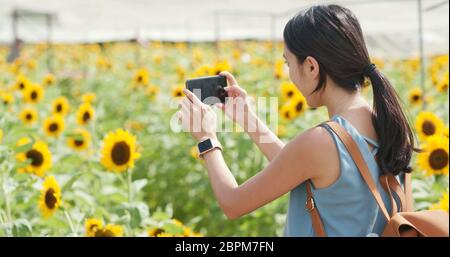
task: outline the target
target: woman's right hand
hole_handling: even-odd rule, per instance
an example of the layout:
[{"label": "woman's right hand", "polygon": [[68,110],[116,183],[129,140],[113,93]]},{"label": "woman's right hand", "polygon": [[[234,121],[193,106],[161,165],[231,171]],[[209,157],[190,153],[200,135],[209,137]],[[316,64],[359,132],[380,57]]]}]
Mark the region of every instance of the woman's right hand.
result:
[{"label": "woman's right hand", "polygon": [[253,117],[248,115],[254,115],[253,111],[251,110],[248,96],[246,90],[240,87],[238,83],[234,77],[231,73],[226,71],[223,71],[218,74],[226,77],[229,86],[225,87],[226,92],[227,90],[228,96],[227,100],[224,104],[220,103],[215,105],[221,108],[230,119],[239,124],[242,128],[246,129],[248,125],[249,118]]}]

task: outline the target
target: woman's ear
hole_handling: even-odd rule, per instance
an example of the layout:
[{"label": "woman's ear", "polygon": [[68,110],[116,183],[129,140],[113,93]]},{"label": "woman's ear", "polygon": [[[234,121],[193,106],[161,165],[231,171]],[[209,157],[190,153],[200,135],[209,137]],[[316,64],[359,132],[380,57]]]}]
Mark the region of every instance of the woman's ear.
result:
[{"label": "woman's ear", "polygon": [[319,64],[315,58],[310,56],[307,56],[304,62],[305,69],[304,71],[308,73],[312,79],[317,79],[320,73],[320,69]]}]

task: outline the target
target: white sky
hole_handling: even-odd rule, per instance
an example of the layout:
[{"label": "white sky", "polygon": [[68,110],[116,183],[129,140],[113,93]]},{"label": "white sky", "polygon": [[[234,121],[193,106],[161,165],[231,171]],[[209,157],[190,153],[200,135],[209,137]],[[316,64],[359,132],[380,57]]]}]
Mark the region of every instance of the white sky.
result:
[{"label": "white sky", "polygon": [[[351,9],[358,17],[365,32],[370,50],[378,55],[390,55],[401,56],[418,54],[418,17],[417,0],[379,0],[375,1],[363,0],[319,1],[293,0],[133,0],[0,0],[0,42],[12,42],[11,14],[15,7],[35,11],[53,13],[56,18],[51,37],[54,42],[85,42],[127,39],[137,36],[146,39],[179,40],[213,40],[218,36],[222,39],[251,38],[265,39],[282,38],[282,33],[285,23],[298,11],[308,6],[319,3],[339,3]],[[448,2],[435,9],[424,12],[424,36],[426,53],[440,53],[449,51],[449,8],[448,1],[440,0],[422,0],[424,10],[443,2]],[[29,42],[46,40],[47,34],[45,19],[24,18],[19,20],[19,37]]]}]

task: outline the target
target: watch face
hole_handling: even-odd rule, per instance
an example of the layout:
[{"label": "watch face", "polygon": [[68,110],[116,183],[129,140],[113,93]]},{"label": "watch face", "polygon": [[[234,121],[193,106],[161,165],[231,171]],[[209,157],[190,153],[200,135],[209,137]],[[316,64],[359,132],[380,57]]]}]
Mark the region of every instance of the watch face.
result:
[{"label": "watch face", "polygon": [[201,153],[207,150],[212,148],[212,143],[210,139],[207,139],[207,140],[200,142],[198,145],[199,152]]}]

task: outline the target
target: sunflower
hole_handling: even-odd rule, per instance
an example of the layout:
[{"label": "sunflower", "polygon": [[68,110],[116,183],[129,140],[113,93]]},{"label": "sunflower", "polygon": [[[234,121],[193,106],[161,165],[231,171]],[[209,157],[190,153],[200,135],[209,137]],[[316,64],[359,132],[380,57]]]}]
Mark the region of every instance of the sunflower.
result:
[{"label": "sunflower", "polygon": [[[36,175],[42,177],[47,170],[51,167],[52,163],[51,154],[46,143],[38,140],[33,144],[31,148],[25,152],[21,152],[16,154],[16,159],[20,162],[24,162],[28,160],[31,162],[25,167],[19,168],[19,172],[31,173]],[[28,138],[22,138],[18,141],[17,146],[22,146],[31,143],[31,140]]]},{"label": "sunflower", "polygon": [[295,118],[295,114],[296,112],[294,108],[292,107],[294,107],[291,103],[287,103],[282,106],[279,112],[283,119],[287,120],[291,120]]},{"label": "sunflower", "polygon": [[113,171],[117,172],[121,172],[129,168],[134,168],[134,161],[140,157],[140,155],[136,150],[136,137],[131,134],[127,131],[121,129],[117,129],[116,132],[111,132],[106,135],[103,141],[103,147],[101,151],[102,155],[101,160],[101,164],[106,168]]},{"label": "sunflower", "polygon": [[103,57],[99,57],[96,62],[97,69],[102,70],[110,70],[112,68],[112,64],[107,58]]},{"label": "sunflower", "polygon": [[300,114],[304,113],[307,108],[307,105],[306,100],[303,95],[299,92],[300,93],[295,94],[293,98],[291,99],[291,103],[293,106],[294,111],[295,109],[295,114],[298,115],[302,115]]},{"label": "sunflower", "polygon": [[65,124],[64,120],[62,116],[55,114],[57,115],[53,115],[45,120],[44,123],[44,129],[45,133],[49,136],[56,137],[58,137],[64,129],[65,128]]},{"label": "sunflower", "polygon": [[102,220],[94,218],[89,218],[91,219],[86,219],[85,224],[85,229],[87,238],[88,237],[95,237],[95,236],[97,232],[102,230],[103,228],[103,224]]},{"label": "sunflower", "polygon": [[36,122],[38,118],[38,112],[34,109],[30,107],[25,107],[21,112],[19,115],[19,117],[22,121],[24,123],[28,125],[30,125]]},{"label": "sunflower", "polygon": [[123,230],[122,226],[113,224],[108,224],[103,228],[97,229],[94,236],[97,237],[119,237],[123,236]]},{"label": "sunflower", "polygon": [[174,237],[174,235],[170,233],[164,232],[163,232],[159,234],[155,237]]},{"label": "sunflower", "polygon": [[284,61],[281,59],[280,59],[275,62],[275,68],[274,75],[276,79],[280,79],[283,78],[284,72]]},{"label": "sunflower", "polygon": [[186,71],[184,67],[180,65],[176,65],[175,70],[178,76],[178,78],[180,81],[184,80],[186,73]]},{"label": "sunflower", "polygon": [[52,74],[46,74],[43,79],[42,84],[45,86],[49,86],[54,84],[55,82],[55,76]]},{"label": "sunflower", "polygon": [[22,91],[23,91],[29,86],[31,82],[24,76],[23,75],[19,75],[17,78],[15,86],[16,86],[16,88]]},{"label": "sunflower", "polygon": [[415,88],[411,90],[410,90],[408,94],[408,98],[411,105],[415,106],[422,105],[423,99],[423,94],[421,89],[419,88]]},{"label": "sunflower", "polygon": [[28,60],[26,64],[28,69],[31,70],[35,70],[37,66],[37,64],[36,60],[32,59]]},{"label": "sunflower", "polygon": [[146,68],[142,68],[138,70],[137,70],[134,75],[133,78],[134,84],[137,85],[147,85],[149,82],[149,73]]},{"label": "sunflower", "polygon": [[6,93],[1,93],[1,98],[4,106],[8,106],[12,103],[14,102],[14,98],[12,94]]},{"label": "sunflower", "polygon": [[70,108],[69,102],[68,101],[66,97],[61,96],[61,97],[56,98],[52,103],[52,110],[53,114],[58,114],[64,116],[69,112]]},{"label": "sunflower", "polygon": [[420,112],[415,121],[415,127],[420,139],[424,140],[428,137],[434,135],[439,135],[443,134],[444,124],[441,119],[440,119],[434,114],[430,112]]},{"label": "sunflower", "polygon": [[61,203],[61,191],[59,186],[56,180],[53,176],[47,176],[44,182],[43,183],[43,189],[42,187],[39,203],[39,207],[42,214],[45,218],[49,217],[60,207]]},{"label": "sunflower", "polygon": [[85,125],[91,121],[94,117],[94,110],[92,106],[88,103],[82,103],[78,109],[77,114],[77,123],[80,125]]},{"label": "sunflower", "polygon": [[281,92],[284,99],[290,99],[294,97],[298,92],[298,90],[293,83],[287,82],[282,82],[281,85]]},{"label": "sunflower", "polygon": [[449,77],[448,70],[447,72],[443,79],[437,84],[437,88],[439,92],[444,93],[448,91],[449,83]]},{"label": "sunflower", "polygon": [[232,71],[232,69],[228,61],[227,60],[223,60],[215,63],[214,67],[210,70],[212,76],[213,75],[217,75],[222,71]]},{"label": "sunflower", "polygon": [[38,84],[30,84],[30,85],[26,87],[26,88],[23,92],[24,101],[28,103],[38,103],[43,97],[44,91],[42,87]]},{"label": "sunflower", "polygon": [[191,146],[190,153],[191,157],[195,159],[199,159],[199,154],[197,146],[193,146],[192,148]]},{"label": "sunflower", "polygon": [[84,103],[92,103],[94,102],[96,98],[96,94],[92,92],[88,92],[88,93],[83,94],[81,98]]},{"label": "sunflower", "polygon": [[429,137],[424,145],[424,151],[419,154],[418,159],[418,163],[419,167],[425,171],[427,175],[440,174],[448,174],[449,160],[449,139],[443,136],[434,135],[434,136]]},{"label": "sunflower", "polygon": [[176,98],[183,97],[184,95],[183,91],[184,87],[182,86],[177,86],[173,88],[172,91],[172,97]]},{"label": "sunflower", "polygon": [[152,99],[159,93],[159,87],[153,85],[149,85],[146,90],[146,94]]},{"label": "sunflower", "polygon": [[438,203],[436,203],[430,206],[430,210],[443,210],[447,212],[448,214],[449,210],[449,191],[447,188],[447,191],[443,193],[441,198]]},{"label": "sunflower", "polygon": [[71,137],[68,138],[67,141],[68,144],[72,149],[80,151],[87,149],[89,147],[91,140],[91,136],[89,132],[85,129],[76,129]]},{"label": "sunflower", "polygon": [[0,127],[0,145],[2,143],[3,137],[3,131]]},{"label": "sunflower", "polygon": [[163,228],[155,227],[157,228],[152,228],[148,230],[148,236],[153,237],[158,237],[161,233],[165,233],[165,230]]}]

